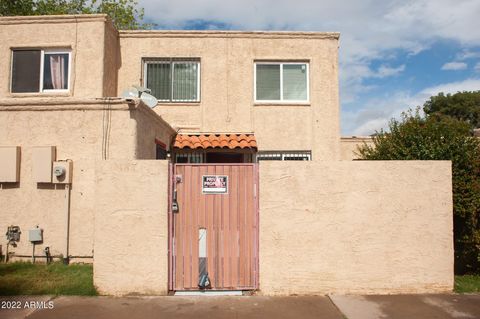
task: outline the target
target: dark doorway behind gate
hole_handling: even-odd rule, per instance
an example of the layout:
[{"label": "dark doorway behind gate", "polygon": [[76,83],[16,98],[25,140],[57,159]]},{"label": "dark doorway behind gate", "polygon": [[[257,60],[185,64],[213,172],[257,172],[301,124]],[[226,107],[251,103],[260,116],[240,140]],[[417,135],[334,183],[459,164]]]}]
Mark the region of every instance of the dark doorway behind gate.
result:
[{"label": "dark doorway behind gate", "polygon": [[[178,210],[170,213],[170,267],[169,286],[170,290],[199,290],[199,278],[202,271],[207,271],[210,282],[210,290],[249,290],[258,289],[258,164],[175,164],[172,169],[171,188],[172,192],[171,201],[178,203]],[[206,264],[206,269],[201,268],[202,263]]]}]

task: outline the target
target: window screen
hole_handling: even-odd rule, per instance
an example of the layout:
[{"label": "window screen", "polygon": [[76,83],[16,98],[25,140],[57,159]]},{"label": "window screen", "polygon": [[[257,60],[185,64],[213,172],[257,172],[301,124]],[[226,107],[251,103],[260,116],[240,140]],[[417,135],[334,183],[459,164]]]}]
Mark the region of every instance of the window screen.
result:
[{"label": "window screen", "polygon": [[197,63],[185,62],[186,63],[178,62],[174,62],[173,65],[173,77],[172,81],[173,91],[173,101],[198,101],[197,90],[197,79],[198,75],[197,70],[198,66]]},{"label": "window screen", "polygon": [[160,100],[171,100],[171,67],[170,63],[146,63],[147,73],[147,81],[146,86],[151,90],[151,94]]},{"label": "window screen", "polygon": [[14,93],[40,92],[40,76],[41,54],[41,50],[14,50],[13,53],[12,77],[11,90]]},{"label": "window screen", "polygon": [[287,64],[283,66],[283,96],[284,100],[307,100],[307,85],[306,64]]},{"label": "window screen", "polygon": [[199,101],[199,78],[200,64],[197,60],[187,61],[182,61],[175,59],[161,59],[157,60],[149,60],[145,62],[145,86],[152,90],[152,94],[158,99],[162,101],[179,102],[183,101],[190,102]]},{"label": "window screen", "polygon": [[280,100],[280,65],[268,64],[258,64],[256,72],[256,100]]},{"label": "window screen", "polygon": [[308,63],[255,63],[255,75],[256,79],[255,88],[256,93],[255,100],[258,101],[308,101]]}]

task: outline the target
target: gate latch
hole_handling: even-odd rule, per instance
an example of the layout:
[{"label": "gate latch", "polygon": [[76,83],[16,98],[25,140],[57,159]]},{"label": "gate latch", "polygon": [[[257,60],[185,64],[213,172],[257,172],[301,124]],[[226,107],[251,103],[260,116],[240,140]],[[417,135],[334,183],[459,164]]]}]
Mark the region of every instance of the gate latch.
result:
[{"label": "gate latch", "polygon": [[176,188],[173,192],[172,202],[172,206],[171,208],[173,213],[178,213],[179,208],[177,200],[177,192]]}]

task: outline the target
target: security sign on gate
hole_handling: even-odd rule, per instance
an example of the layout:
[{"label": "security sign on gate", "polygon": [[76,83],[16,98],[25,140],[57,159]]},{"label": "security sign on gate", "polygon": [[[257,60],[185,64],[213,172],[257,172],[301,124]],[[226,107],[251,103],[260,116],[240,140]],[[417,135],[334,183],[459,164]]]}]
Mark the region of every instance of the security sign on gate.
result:
[{"label": "security sign on gate", "polygon": [[228,176],[220,175],[203,175],[202,178],[202,193],[205,194],[224,194],[228,193]]}]

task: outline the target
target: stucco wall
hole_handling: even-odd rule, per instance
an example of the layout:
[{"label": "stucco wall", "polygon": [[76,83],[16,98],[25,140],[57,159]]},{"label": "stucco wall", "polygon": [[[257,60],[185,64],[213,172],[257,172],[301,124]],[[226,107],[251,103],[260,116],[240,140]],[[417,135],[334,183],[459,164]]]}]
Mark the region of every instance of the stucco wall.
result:
[{"label": "stucco wall", "polygon": [[167,294],[168,285],[168,264],[167,201],[168,161],[103,161],[97,163],[96,171],[98,172],[95,185],[96,199],[95,230],[94,282],[101,293],[116,295],[139,293],[144,294]]},{"label": "stucco wall", "polygon": [[166,145],[167,150],[169,150],[172,138],[175,134],[175,130],[172,128],[148,107],[143,107],[133,115],[137,127],[136,131],[137,133],[135,158],[140,159],[156,159],[156,147],[155,140],[157,139]]},{"label": "stucco wall", "polygon": [[[116,89],[116,75],[117,61],[111,58],[117,54],[118,47],[113,46],[116,40],[111,37],[117,33],[109,25],[107,31],[105,25],[110,23],[104,14],[97,15],[42,16],[16,17],[0,17],[0,72],[0,98],[12,96],[18,97],[29,96],[71,96],[79,98],[93,97],[114,96]],[[11,49],[18,49],[22,48],[50,49],[59,48],[72,49],[70,82],[71,87],[68,93],[10,93],[11,55]],[[112,83],[105,83],[105,81],[112,81]]]},{"label": "stucco wall", "polygon": [[[165,118],[170,124],[187,132],[220,133],[254,132],[260,150],[311,150],[315,160],[336,160],[340,157],[339,136],[338,72],[338,33],[312,32],[240,32],[204,31],[116,31],[105,15],[74,15],[64,16],[0,17],[0,75],[0,97],[34,97],[57,96],[81,98],[115,96],[131,85],[142,84],[142,57],[193,57],[201,59],[201,101],[197,103],[161,103],[154,110]],[[11,53],[12,48],[72,48],[71,87],[68,93],[10,93]],[[254,103],[254,64],[255,60],[272,61],[308,61],[310,101],[307,105],[297,104],[278,104],[270,105]]]},{"label": "stucco wall", "polygon": [[103,84],[103,97],[111,97],[120,96],[121,92],[117,92],[118,73],[118,69],[121,63],[120,48],[118,34],[118,32],[113,25],[110,20],[106,20],[104,31],[105,32],[104,51],[104,61]]},{"label": "stucco wall", "polygon": [[[254,132],[260,150],[312,150],[313,158],[317,160],[330,160],[339,158],[339,137],[338,72],[337,52],[338,48],[338,33],[304,32],[217,32],[167,31],[120,31],[121,63],[118,86],[119,91],[129,86],[142,83],[142,57],[195,57],[201,59],[201,101],[197,103],[161,103],[153,109],[173,126],[180,128],[185,132]],[[285,61],[309,61],[310,101],[308,105],[296,104],[274,105],[254,104],[254,60]]]},{"label": "stucco wall", "polygon": [[260,289],[262,294],[270,295],[285,294],[367,293],[410,293],[451,291],[453,287],[453,243],[451,169],[451,162],[415,161],[397,162],[363,161],[345,162],[300,162],[296,163],[280,162],[261,162],[260,168]]},{"label": "stucco wall", "polygon": [[[37,225],[44,229],[44,243],[37,246],[37,254],[42,255],[44,246],[49,246],[53,255],[58,255],[63,252],[65,233],[65,191],[63,185],[37,184],[32,177],[32,148],[38,146],[56,146],[58,160],[73,159],[73,179],[71,191],[70,236],[70,256],[91,257],[93,253],[93,221],[96,208],[94,203],[95,187],[95,161],[103,158],[132,160],[138,158],[155,158],[155,137],[167,143],[172,130],[147,107],[142,104],[129,104],[121,100],[114,101],[57,99],[43,100],[21,100],[9,99],[0,101],[0,146],[21,146],[20,183],[0,183],[0,230],[4,233],[9,225],[19,225],[23,234],[17,248],[9,249],[19,255],[31,255],[31,245],[28,241],[28,231]],[[148,134],[143,131],[143,127],[148,127]],[[88,258],[75,260],[88,261]],[[6,242],[2,240],[4,250]]]},{"label": "stucco wall", "polygon": [[340,140],[340,160],[350,160],[359,159],[358,152],[358,147],[366,144],[371,146],[373,145],[373,141],[371,137],[357,137],[354,136],[350,137],[342,137]]}]

